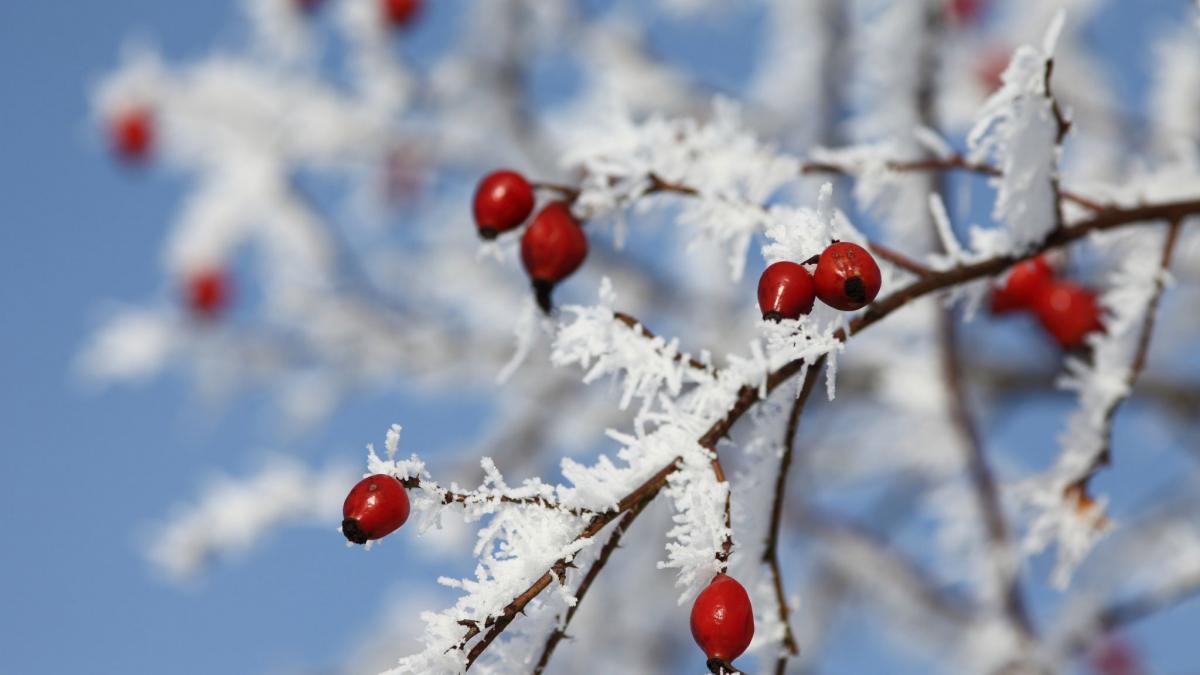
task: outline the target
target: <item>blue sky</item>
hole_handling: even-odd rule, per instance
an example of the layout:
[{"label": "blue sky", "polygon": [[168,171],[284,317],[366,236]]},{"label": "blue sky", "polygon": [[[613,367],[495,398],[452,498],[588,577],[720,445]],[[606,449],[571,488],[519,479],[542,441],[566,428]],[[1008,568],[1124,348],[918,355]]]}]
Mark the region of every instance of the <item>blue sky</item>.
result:
[{"label": "blue sky", "polygon": [[[152,171],[126,171],[112,163],[88,119],[87,94],[90,83],[114,63],[121,43],[128,35],[150,35],[172,60],[204,54],[237,23],[232,2],[103,1],[0,2],[0,329],[0,439],[0,517],[5,535],[0,564],[0,674],[81,673],[263,673],[300,665],[334,665],[380,607],[373,590],[395,578],[395,557],[358,556],[338,543],[336,531],[291,530],[235,564],[218,565],[199,589],[180,589],[153,578],[138,549],[167,505],[193,497],[200,482],[218,466],[238,473],[254,468],[262,454],[278,449],[308,460],[337,456],[360,462],[362,445],[401,417],[428,422],[406,427],[405,444],[434,449],[454,442],[437,422],[449,409],[390,394],[360,395],[318,431],[303,438],[281,438],[264,401],[251,398],[214,416],[196,404],[183,381],[169,377],[141,386],[87,391],[72,378],[71,362],[107,299],[143,300],[161,285],[158,254],[164,224],[174,215],[184,186],[179,178]],[[1144,55],[1142,39],[1186,7],[1185,2],[1128,0],[1093,30],[1120,68],[1122,88],[1135,106],[1141,91],[1133,76]],[[1189,607],[1134,629],[1169,672],[1183,672],[1192,662],[1186,640],[1200,620],[1200,610]],[[1031,423],[1051,435],[1054,411],[1028,415]],[[417,571],[408,583],[431,585],[433,574]],[[695,47],[666,44],[667,53]],[[1137,435],[1137,425],[1125,424],[1125,433]]]}]

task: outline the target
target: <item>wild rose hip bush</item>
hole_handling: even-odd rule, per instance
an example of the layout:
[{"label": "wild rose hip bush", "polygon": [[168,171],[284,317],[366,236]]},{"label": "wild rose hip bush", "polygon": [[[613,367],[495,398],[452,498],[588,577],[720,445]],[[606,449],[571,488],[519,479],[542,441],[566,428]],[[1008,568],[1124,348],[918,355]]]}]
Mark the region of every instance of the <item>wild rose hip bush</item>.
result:
[{"label": "wild rose hip bush", "polygon": [[[130,381],[181,368],[211,395],[267,390],[292,428],[311,428],[358,391],[397,386],[453,410],[471,396],[490,401],[475,439],[456,454],[400,446],[400,428],[431,423],[401,414],[390,430],[359,430],[358,443],[385,434],[381,452],[369,446],[363,482],[346,470],[282,463],[198,496],[160,529],[150,558],[177,578],[198,575],[213,558],[301,520],[341,531],[403,569],[424,537],[450,542],[465,577],[404,577],[405,589],[450,588],[449,606],[378,634],[388,672],[801,672],[846,669],[847,645],[864,645],[884,663],[954,673],[1132,672],[1147,668],[1115,632],[1200,590],[1194,456],[1200,383],[1194,346],[1200,263],[1200,10],[1156,22],[1153,41],[1115,48],[1088,32],[1122,4],[1081,1],[804,0],[613,2],[532,1],[242,0],[245,41],[194,60],[172,63],[148,48],[131,48],[94,92],[96,126],[121,162],[181,174],[189,187],[162,245],[167,297],[112,312],[81,359],[89,377]],[[1135,52],[1142,69],[1113,57]]]}]

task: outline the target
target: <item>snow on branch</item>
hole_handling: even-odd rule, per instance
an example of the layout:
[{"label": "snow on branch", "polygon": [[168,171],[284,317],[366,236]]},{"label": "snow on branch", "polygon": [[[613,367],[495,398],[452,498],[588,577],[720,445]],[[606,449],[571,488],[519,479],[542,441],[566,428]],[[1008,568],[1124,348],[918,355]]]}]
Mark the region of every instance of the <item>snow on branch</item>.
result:
[{"label": "snow on branch", "polygon": [[586,135],[572,140],[562,162],[567,167],[585,172],[576,204],[588,218],[612,215],[654,190],[656,181],[689,185],[699,198],[681,206],[678,222],[727,247],[733,279],[741,277],[751,236],[762,227],[764,212],[758,207],[798,176],[799,161],[780,153],[744,129],[736,104],[719,99],[714,106],[712,119],[705,124],[690,118],[666,118],[654,115],[639,123],[618,111],[601,120],[601,129],[589,128]]},{"label": "snow on branch", "polygon": [[1047,31],[1041,48],[1025,45],[1017,49],[1002,76],[1003,86],[985,103],[968,137],[971,160],[982,161],[990,158],[1003,174],[994,179],[997,195],[993,212],[995,218],[1006,225],[1001,237],[1005,249],[1021,251],[1044,240],[1049,233],[1061,224],[1057,190],[1057,165],[1066,124],[1049,88],[1054,48],[1065,19],[1064,13],[1059,11]]},{"label": "snow on branch", "polygon": [[212,481],[195,503],[178,508],[170,518],[155,529],[147,554],[153,564],[172,579],[183,581],[198,576],[212,559],[248,550],[270,533],[287,524],[300,523],[315,525],[334,521],[345,495],[345,485],[352,481],[353,471],[345,466],[312,470],[291,459],[276,457],[268,461],[260,471],[246,478],[223,477]]},{"label": "snow on branch", "polygon": [[1074,569],[1111,525],[1104,515],[1104,500],[1095,500],[1087,493],[1089,479],[1099,468],[1111,462],[1111,424],[1118,405],[1128,396],[1145,361],[1158,300],[1168,280],[1167,270],[1180,224],[1175,220],[1166,232],[1113,237],[1108,243],[1121,258],[1100,301],[1105,310],[1104,331],[1090,336],[1091,359],[1068,358],[1066,372],[1059,385],[1079,393],[1079,407],[1072,413],[1060,438],[1063,448],[1054,465],[1044,473],[1026,481],[1017,492],[1034,516],[1023,545],[1028,552],[1038,552],[1056,544],[1059,558],[1052,577],[1055,585],[1063,589],[1069,582]]}]

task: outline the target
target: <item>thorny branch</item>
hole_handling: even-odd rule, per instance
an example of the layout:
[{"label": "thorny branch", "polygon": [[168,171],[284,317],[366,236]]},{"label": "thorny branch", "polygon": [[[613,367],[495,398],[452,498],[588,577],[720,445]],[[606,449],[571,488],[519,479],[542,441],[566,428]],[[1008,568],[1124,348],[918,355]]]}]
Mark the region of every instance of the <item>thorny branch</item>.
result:
[{"label": "thorny branch", "polygon": [[[1015,264],[1049,250],[1065,246],[1091,234],[1124,226],[1164,220],[1181,222],[1185,218],[1200,214],[1200,198],[1125,208],[1109,208],[1075,224],[1056,230],[1040,245],[1022,254],[1008,254],[954,267],[922,278],[876,301],[850,323],[847,329],[835,332],[836,339],[844,340],[880,321],[915,299],[969,282],[996,275]],[[761,387],[747,385],[742,387],[737,398],[725,416],[714,422],[698,441],[702,447],[711,448],[722,438],[727,436],[736,422],[760,400],[760,392],[768,394],[803,370],[806,364],[801,360],[794,360],[771,372]],[[469,651],[467,661],[468,668],[531,601],[557,577],[561,575],[570,563],[570,558],[561,558],[485,625],[489,631]],[[677,469],[680,459],[676,458],[622,499],[614,510],[594,515],[574,541],[593,537],[608,524],[636,505],[654,498]],[[467,643],[482,631],[476,622],[467,622],[468,631],[459,647],[465,649]]]}]

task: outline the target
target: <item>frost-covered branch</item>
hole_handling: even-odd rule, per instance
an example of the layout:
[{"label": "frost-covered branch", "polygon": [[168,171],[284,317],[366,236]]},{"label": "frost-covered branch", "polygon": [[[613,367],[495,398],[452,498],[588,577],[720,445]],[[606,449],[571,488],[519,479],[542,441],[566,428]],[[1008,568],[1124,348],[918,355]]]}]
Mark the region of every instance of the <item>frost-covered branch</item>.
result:
[{"label": "frost-covered branch", "polygon": [[816,382],[818,373],[823,363],[823,359],[815,363],[805,378],[803,385],[789,412],[781,445],[782,449],[772,500],[770,522],[767,538],[762,557],[763,562],[769,566],[779,620],[784,628],[781,650],[776,663],[776,674],[780,675],[785,672],[789,657],[798,654],[799,648],[792,630],[789,615],[790,614],[782,571],[780,566],[778,549],[784,502],[787,494],[787,479],[793,456],[800,417]]},{"label": "frost-covered branch", "polygon": [[951,418],[957,430],[965,457],[966,470],[978,508],[983,520],[989,544],[987,556],[996,580],[996,587],[1000,603],[1009,621],[1025,640],[1033,639],[1033,626],[1025,606],[1019,583],[1019,566],[996,480],[985,453],[977,424],[969,406],[968,392],[964,384],[962,357],[959,350],[956,320],[949,310],[943,310],[939,316],[942,375],[946,386]]},{"label": "frost-covered branch", "polygon": [[561,640],[567,637],[567,631],[574,616],[588,591],[612,555],[619,546],[621,538],[650,501],[646,500],[638,503],[621,518],[613,529],[594,562],[590,566],[578,586],[574,594],[575,602],[564,615],[559,626],[552,631],[544,646],[533,671],[535,675],[540,675],[545,669],[555,649]]}]

